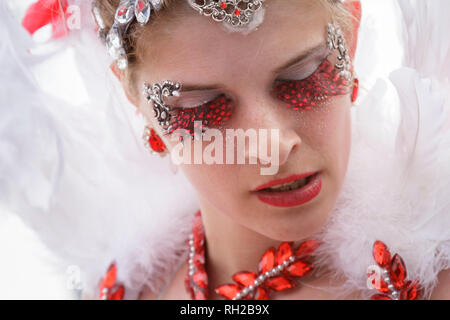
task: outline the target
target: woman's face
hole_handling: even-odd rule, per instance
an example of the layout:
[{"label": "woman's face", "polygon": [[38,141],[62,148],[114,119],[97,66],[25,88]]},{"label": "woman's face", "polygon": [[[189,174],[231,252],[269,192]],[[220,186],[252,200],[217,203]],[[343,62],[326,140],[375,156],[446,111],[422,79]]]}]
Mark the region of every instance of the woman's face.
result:
[{"label": "woman's face", "polygon": [[[306,78],[314,72],[326,55],[325,47],[327,36],[326,28],[331,19],[326,10],[315,0],[301,0],[293,1],[271,0],[265,2],[266,11],[264,20],[257,30],[245,35],[238,33],[227,33],[220,24],[195,12],[184,19],[164,26],[164,33],[158,31],[149,44],[145,64],[139,71],[138,77],[141,84],[147,82],[151,84],[165,80],[180,82],[183,86],[218,87],[213,90],[196,90],[190,99],[180,100],[179,106],[184,108],[193,107],[222,95],[227,98],[226,109],[231,115],[218,129],[267,129],[270,135],[270,129],[279,129],[279,169],[275,175],[261,175],[261,168],[267,164],[208,164],[181,164],[181,168],[196,190],[201,204],[247,228],[275,240],[282,241],[300,240],[311,235],[323,226],[334,205],[345,176],[350,148],[350,99],[348,94],[328,98],[313,106],[296,110],[281,99],[274,88],[283,80],[285,84]],[[305,204],[281,207],[261,201],[254,191],[257,187],[273,180],[285,178],[292,175],[318,171],[322,185],[319,194]],[[164,140],[171,151],[177,143],[166,136],[154,117],[151,106],[141,96],[140,105],[150,124]],[[283,68],[297,58],[309,52],[313,53],[290,68]],[[204,142],[203,149],[209,143]]]}]

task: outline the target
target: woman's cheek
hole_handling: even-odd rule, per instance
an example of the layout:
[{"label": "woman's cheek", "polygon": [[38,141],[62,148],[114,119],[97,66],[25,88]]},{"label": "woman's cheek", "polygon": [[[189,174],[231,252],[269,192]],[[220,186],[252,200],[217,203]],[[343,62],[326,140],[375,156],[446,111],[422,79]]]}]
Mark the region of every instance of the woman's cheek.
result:
[{"label": "woman's cheek", "polygon": [[331,104],[327,106],[321,114],[320,124],[315,126],[311,126],[309,130],[310,136],[315,140],[311,143],[321,149],[320,153],[325,157],[326,169],[336,181],[336,187],[339,188],[342,184],[346,173],[349,157],[351,145],[351,128],[350,103],[347,96],[334,98]]}]

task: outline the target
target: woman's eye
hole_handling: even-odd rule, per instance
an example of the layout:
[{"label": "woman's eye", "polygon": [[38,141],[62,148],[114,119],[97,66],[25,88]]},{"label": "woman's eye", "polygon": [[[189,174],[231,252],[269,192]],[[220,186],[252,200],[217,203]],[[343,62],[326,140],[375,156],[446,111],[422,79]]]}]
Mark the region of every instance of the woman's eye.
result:
[{"label": "woman's eye", "polygon": [[339,76],[339,74],[335,67],[329,59],[325,59],[312,74],[305,79],[299,80],[276,80],[273,90],[273,93],[276,98],[286,103],[288,107],[294,110],[310,109],[320,103],[334,96],[344,95],[349,93],[349,88],[348,81]]},{"label": "woman's eye", "polygon": [[181,129],[187,130],[193,138],[197,125],[194,121],[201,121],[200,129],[202,132],[205,127],[220,127],[231,117],[232,111],[232,104],[231,99],[222,94],[215,98],[198,106],[184,106],[181,108],[173,108],[171,111],[171,118],[169,122],[169,128],[166,134],[171,136],[176,130]]}]

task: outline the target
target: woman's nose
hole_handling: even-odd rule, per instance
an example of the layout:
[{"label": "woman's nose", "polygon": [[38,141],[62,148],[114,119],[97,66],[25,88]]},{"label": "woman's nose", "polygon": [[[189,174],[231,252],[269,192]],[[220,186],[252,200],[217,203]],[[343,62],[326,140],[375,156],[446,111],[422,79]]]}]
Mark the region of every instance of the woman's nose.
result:
[{"label": "woman's nose", "polygon": [[242,119],[247,119],[247,124],[245,128],[255,130],[257,134],[257,139],[249,139],[249,148],[246,149],[246,159],[247,163],[251,163],[264,165],[275,161],[280,167],[288,162],[290,155],[301,145],[302,140],[299,134],[295,129],[294,117],[292,115],[292,110],[283,109],[283,104],[270,96],[259,96],[245,106],[246,112]]}]

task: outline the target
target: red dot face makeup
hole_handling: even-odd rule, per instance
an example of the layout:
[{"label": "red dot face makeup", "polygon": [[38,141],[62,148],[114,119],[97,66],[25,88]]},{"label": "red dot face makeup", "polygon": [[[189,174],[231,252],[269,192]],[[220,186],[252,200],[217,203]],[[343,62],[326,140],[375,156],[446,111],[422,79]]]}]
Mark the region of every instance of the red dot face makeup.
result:
[{"label": "red dot face makeup", "polygon": [[349,81],[342,77],[340,77],[338,72],[332,62],[327,59],[325,59],[314,73],[306,79],[293,81],[289,80],[278,80],[273,90],[273,94],[280,100],[284,102],[290,108],[294,110],[310,109],[327,100],[332,97],[349,94],[350,90]]},{"label": "red dot face makeup", "polygon": [[[232,101],[223,94],[221,94],[212,100],[197,107],[179,108],[173,108],[171,113],[170,128],[167,133],[169,135],[173,134],[176,130],[182,129],[187,130],[192,138],[197,125],[193,121],[202,121],[201,127],[202,131],[207,127],[216,128],[220,127],[231,117],[233,106]],[[178,131],[175,135],[179,134]]]},{"label": "red dot face makeup", "polygon": [[[297,59],[287,67],[282,68],[278,77],[274,82],[271,91],[272,96],[283,103],[289,108],[295,111],[309,110],[329,101],[333,97],[351,94],[351,83],[349,58],[345,46],[345,42],[340,32],[329,24],[328,29],[328,39],[327,44],[320,45]],[[168,104],[169,117],[166,122],[165,135],[174,135],[182,139],[181,135],[188,133],[194,139],[194,132],[199,129],[203,132],[208,128],[222,129],[232,116],[233,110],[236,106],[236,102],[227,96],[223,91],[215,89],[207,90],[187,90],[181,96],[177,94],[180,98]]]},{"label": "red dot face makeup", "polygon": [[[350,94],[350,81],[339,75],[339,72],[331,60],[327,57],[310,76],[305,79],[299,80],[276,80],[271,93],[279,100],[285,103],[285,105],[293,110],[309,110],[327,101],[333,97]],[[203,131],[206,127],[215,128],[221,128],[231,118],[234,106],[233,101],[224,94],[221,94],[211,100],[198,106],[193,107],[185,106],[172,108],[170,124],[169,129],[166,134],[171,136],[177,130],[182,129],[186,130],[193,137],[196,126],[195,121],[202,121],[201,128]]]}]

